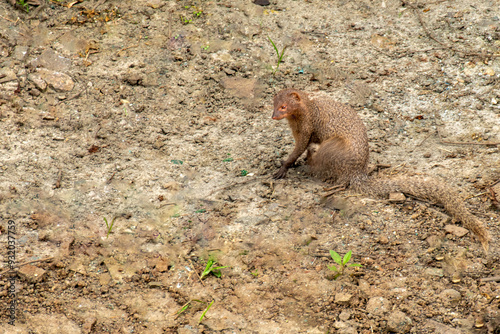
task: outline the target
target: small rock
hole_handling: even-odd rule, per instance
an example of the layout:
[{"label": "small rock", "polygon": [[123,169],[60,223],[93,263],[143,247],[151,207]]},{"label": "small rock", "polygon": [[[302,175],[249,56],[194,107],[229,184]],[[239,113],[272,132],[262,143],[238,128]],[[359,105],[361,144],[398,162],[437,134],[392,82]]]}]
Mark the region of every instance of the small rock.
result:
[{"label": "small rock", "polygon": [[14,58],[15,59],[19,61],[24,61],[28,53],[29,48],[28,46],[18,45],[14,48],[13,56]]},{"label": "small rock", "polygon": [[447,305],[449,305],[453,306],[459,303],[462,298],[461,293],[453,289],[447,289],[445,290],[439,294],[439,298]]},{"label": "small rock", "polygon": [[379,237],[378,241],[380,244],[384,244],[384,245],[389,243],[389,240],[387,236],[383,235]]},{"label": "small rock", "polygon": [[57,52],[52,49],[45,49],[40,56],[32,61],[31,65],[36,68],[37,67],[42,67],[49,70],[54,71],[65,71],[69,70],[72,64],[70,59],[60,56]]},{"label": "small rock", "polygon": [[32,73],[28,75],[28,80],[32,82],[38,90],[43,91],[45,91],[47,87],[47,83],[41,78],[40,74],[36,73]]},{"label": "small rock", "polygon": [[454,235],[458,237],[462,237],[466,235],[469,231],[466,229],[459,226],[453,225],[446,225],[444,229],[445,229],[446,232]]},{"label": "small rock", "polygon": [[426,153],[422,156],[425,158],[430,158],[431,157],[431,153]]},{"label": "small rock", "polygon": [[405,201],[406,199],[406,198],[403,193],[390,193],[389,196],[389,202],[400,203]]},{"label": "small rock", "polygon": [[74,88],[74,82],[69,75],[59,72],[49,70],[44,68],[37,69],[37,71],[42,79],[51,87],[55,90],[59,92],[70,91]]},{"label": "small rock", "polygon": [[335,303],[342,305],[348,305],[350,302],[352,298],[352,294],[339,292],[335,296]]},{"label": "small rock", "polygon": [[87,317],[82,327],[83,334],[84,333],[91,333],[93,328],[95,325],[97,321],[98,320],[94,317],[89,317],[88,319]]},{"label": "small rock", "polygon": [[35,266],[31,265],[28,264],[21,267],[18,272],[24,279],[30,283],[36,283],[41,281],[46,271],[42,269]]},{"label": "small rock", "polygon": [[387,327],[388,331],[392,332],[401,333],[408,333],[409,331],[412,327],[412,320],[404,313],[400,311],[395,311],[389,315],[387,323]]},{"label": "small rock", "polygon": [[366,311],[374,315],[382,315],[390,310],[392,306],[390,301],[382,297],[372,297],[368,302],[366,307]]},{"label": "small rock", "polygon": [[0,68],[0,83],[3,83],[11,81],[17,80],[17,77],[14,71],[10,69],[6,68],[2,68],[1,70]]},{"label": "small rock", "polygon": [[344,310],[340,313],[339,318],[340,320],[345,321],[349,320],[349,319],[351,316],[351,312],[347,310]]},{"label": "small rock", "polygon": [[443,269],[437,268],[427,268],[425,271],[426,274],[432,276],[442,277],[444,276],[444,272]]},{"label": "small rock", "polygon": [[426,240],[430,247],[433,248],[440,248],[442,245],[442,238],[436,235],[430,235]]},{"label": "small rock", "polygon": [[254,0],[254,3],[257,5],[263,6],[267,6],[270,5],[270,1],[268,0]]}]

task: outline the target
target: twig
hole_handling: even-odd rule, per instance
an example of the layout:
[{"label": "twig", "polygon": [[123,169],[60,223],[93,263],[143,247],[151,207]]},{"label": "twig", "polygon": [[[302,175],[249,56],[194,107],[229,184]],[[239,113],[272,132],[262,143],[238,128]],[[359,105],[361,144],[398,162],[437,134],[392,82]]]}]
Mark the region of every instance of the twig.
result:
[{"label": "twig", "polygon": [[230,189],[230,188],[246,184],[251,182],[258,181],[264,179],[261,177],[255,177],[257,178],[250,179],[240,182],[236,182],[226,186],[216,189],[212,190],[208,195],[209,196],[216,192],[217,192]]},{"label": "twig", "polygon": [[415,146],[417,147],[421,146],[432,134],[431,132],[429,135],[428,135],[418,144]]},{"label": "twig", "polygon": [[59,170],[58,175],[56,182],[54,186],[54,189],[57,189],[61,187],[62,174],[62,170]]},{"label": "twig", "polygon": [[488,145],[495,146],[500,145],[500,142],[461,142],[449,141],[441,140],[440,142],[441,144],[456,145],[483,145],[490,146]]},{"label": "twig", "polygon": [[482,282],[490,282],[494,281],[496,282],[500,281],[500,276],[492,276],[494,277],[482,278],[479,280]]},{"label": "twig", "polygon": [[[53,259],[55,257],[49,257],[47,258],[35,260],[30,261],[15,265],[14,267],[17,269],[28,264],[36,263],[37,262],[42,262]],[[15,271],[15,269],[8,268],[10,269],[6,269],[1,272],[0,271],[0,276],[1,276],[6,273],[13,271]]]},{"label": "twig", "polygon": [[475,195],[471,195],[465,198],[465,200],[466,200],[477,197],[487,194],[489,194],[489,192],[482,192],[484,193],[480,193]]},{"label": "twig", "polygon": [[117,54],[118,54],[128,49],[137,47],[140,45],[138,44],[134,45],[130,45],[132,46],[125,47],[118,51]]},{"label": "twig", "polygon": [[189,259],[190,262],[193,268],[193,270],[199,279],[199,280],[202,284],[204,287],[205,285],[201,278],[197,272],[191,259]]},{"label": "twig", "polygon": [[113,173],[110,178],[106,181],[106,184],[110,184],[114,177],[116,173],[117,172],[113,172]]}]

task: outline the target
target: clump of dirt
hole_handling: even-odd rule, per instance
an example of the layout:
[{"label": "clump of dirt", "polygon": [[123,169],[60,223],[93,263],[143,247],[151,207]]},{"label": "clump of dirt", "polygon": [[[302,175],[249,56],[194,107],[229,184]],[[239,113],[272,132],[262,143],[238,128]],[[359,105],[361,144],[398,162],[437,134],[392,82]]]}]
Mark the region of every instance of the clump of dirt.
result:
[{"label": "clump of dirt", "polygon": [[[428,4],[393,0],[336,2],[314,0],[230,1],[175,1],[153,0],[40,1],[11,1],[0,4],[0,253],[5,265],[0,276],[0,332],[71,333],[115,332],[126,333],[367,333],[497,333],[500,327],[499,251],[495,241],[499,235],[498,184],[500,177],[500,95],[499,84],[500,8],[486,1],[447,1]],[[324,203],[321,199],[325,185],[309,176],[302,160],[283,181],[270,178],[294,146],[287,124],[271,120],[273,94],[291,86],[351,104],[360,114],[368,129],[372,163],[387,167],[381,174],[424,174],[444,180],[467,195],[467,206],[486,224],[494,240],[487,255],[473,236],[457,226],[436,205],[398,196],[395,201],[375,199],[347,191]],[[350,268],[335,280],[329,250],[344,254],[352,250],[352,263],[361,263],[363,268]],[[210,258],[223,267],[220,278],[213,274],[199,278]],[[277,71],[277,54],[269,38],[286,54]],[[8,246],[15,244],[15,256]]]}]

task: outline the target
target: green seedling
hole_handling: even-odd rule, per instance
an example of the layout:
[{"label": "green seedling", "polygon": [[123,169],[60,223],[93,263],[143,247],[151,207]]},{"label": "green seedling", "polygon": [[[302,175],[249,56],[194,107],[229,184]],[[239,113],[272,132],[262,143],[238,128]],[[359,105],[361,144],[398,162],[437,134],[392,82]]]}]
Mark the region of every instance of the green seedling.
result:
[{"label": "green seedling", "polygon": [[220,269],[227,268],[227,266],[223,266],[215,267],[216,261],[211,257],[210,257],[204,270],[200,276],[200,280],[204,279],[203,278],[211,273],[213,273],[216,277],[220,278],[221,276],[221,274]]},{"label": "green seedling", "polygon": [[190,19],[186,17],[182,16],[184,15],[179,15],[181,22],[184,25],[186,25],[192,22],[192,19]]},{"label": "green seedling", "polygon": [[243,176],[247,176],[248,175],[248,171],[244,170],[241,170],[241,171],[240,175]]},{"label": "green seedling", "polygon": [[212,301],[206,308],[202,314],[199,320],[199,323],[201,323],[206,314],[214,302],[216,300],[212,300]]},{"label": "green seedling", "polygon": [[227,154],[228,157],[222,161],[225,162],[229,162],[233,161],[233,158],[229,156],[232,154],[228,153]]},{"label": "green seedling", "polygon": [[330,250],[330,254],[332,258],[339,267],[338,268],[334,265],[327,267],[331,270],[337,272],[337,273],[334,278],[335,279],[342,275],[343,274],[346,267],[362,267],[362,265],[358,263],[354,263],[348,264],[351,258],[352,252],[352,251],[347,252],[342,259],[338,253],[334,252],[336,251]]},{"label": "green seedling", "polygon": [[212,300],[209,304],[206,302],[199,300],[190,300],[178,311],[176,313],[176,318],[177,318],[191,306],[193,302],[198,302],[207,305],[207,306],[203,312],[199,320],[199,323],[201,323],[205,316],[208,311],[212,305],[215,301],[216,300]]},{"label": "green seedling", "polygon": [[17,0],[17,2],[28,14],[29,12],[29,6],[28,1],[22,0]]},{"label": "green seedling", "polygon": [[110,233],[111,233],[115,220],[116,220],[117,216],[116,216],[112,219],[111,224],[108,224],[108,222],[106,218],[104,216],[103,218],[106,224],[107,230],[107,235],[106,237],[108,238]]},{"label": "green seedling", "polygon": [[209,47],[209,45],[205,45],[207,46],[201,46],[201,47],[203,50],[208,51]]},{"label": "green seedling", "polygon": [[183,163],[183,161],[181,160],[171,160],[171,163],[178,165],[182,165]]},{"label": "green seedling", "polygon": [[285,45],[280,53],[277,47],[270,37],[268,37],[268,38],[275,50],[277,55],[277,63],[275,68],[272,74],[275,75],[275,74],[278,70],[279,66],[283,59],[284,54],[286,47]]}]

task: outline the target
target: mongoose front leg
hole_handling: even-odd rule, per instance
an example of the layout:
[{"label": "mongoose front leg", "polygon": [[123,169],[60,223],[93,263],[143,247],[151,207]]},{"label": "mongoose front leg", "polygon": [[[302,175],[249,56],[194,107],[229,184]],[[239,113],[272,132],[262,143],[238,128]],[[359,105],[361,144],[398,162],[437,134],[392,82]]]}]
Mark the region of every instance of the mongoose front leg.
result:
[{"label": "mongoose front leg", "polygon": [[302,154],[306,149],[308,144],[304,145],[300,145],[298,142],[295,148],[288,158],[282,165],[280,169],[273,175],[273,178],[278,179],[285,178],[288,170]]}]

